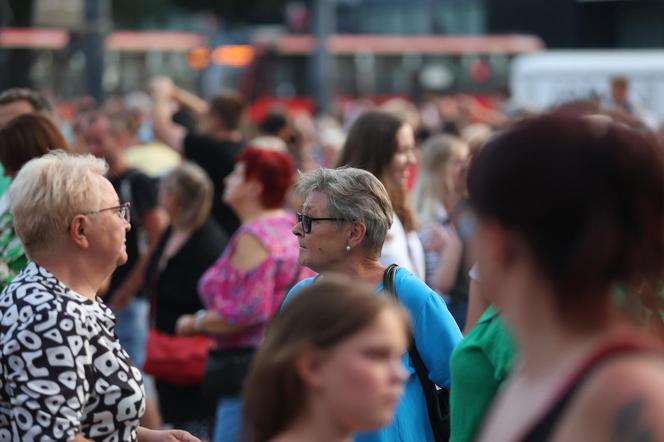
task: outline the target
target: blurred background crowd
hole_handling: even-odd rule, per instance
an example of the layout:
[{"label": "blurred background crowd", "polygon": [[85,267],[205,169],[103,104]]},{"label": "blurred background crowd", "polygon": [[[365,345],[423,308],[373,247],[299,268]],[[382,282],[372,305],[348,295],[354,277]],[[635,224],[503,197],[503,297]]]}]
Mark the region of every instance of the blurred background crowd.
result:
[{"label": "blurred background crowd", "polygon": [[[122,202],[131,202],[127,240],[128,262],[115,271],[99,293],[115,313],[119,340],[137,366],[147,365],[146,344],[153,329],[170,336],[190,336],[202,331],[213,337],[190,345],[207,350],[258,346],[285,293],[302,279],[338,266],[317,256],[302,258],[302,243],[318,220],[342,220],[311,212],[315,202],[290,187],[301,175],[323,168],[350,166],[370,171],[383,185],[395,215],[379,257],[382,266],[395,262],[426,283],[446,305],[454,322],[441,319],[446,367],[455,344],[476,325],[498,328],[496,382],[477,394],[488,396],[480,410],[457,396],[456,432],[451,440],[471,440],[498,385],[507,377],[516,350],[510,334],[497,321],[490,296],[480,293],[476,248],[471,246],[478,222],[468,197],[468,167],[490,138],[515,123],[548,111],[551,115],[595,116],[655,138],[664,137],[664,55],[661,25],[664,3],[651,1],[513,0],[271,0],[196,1],[160,0],[0,0],[0,162],[4,172],[0,187],[3,194],[24,163],[55,148],[105,159],[109,166],[108,176]],[[201,393],[201,381],[191,384],[157,374],[146,378],[147,406],[143,426],[183,428],[203,438],[232,441],[240,433],[241,405],[239,389],[228,388],[212,399]],[[13,228],[6,195],[0,201],[0,280],[5,287],[28,261]],[[449,366],[437,384],[449,385]]]}]

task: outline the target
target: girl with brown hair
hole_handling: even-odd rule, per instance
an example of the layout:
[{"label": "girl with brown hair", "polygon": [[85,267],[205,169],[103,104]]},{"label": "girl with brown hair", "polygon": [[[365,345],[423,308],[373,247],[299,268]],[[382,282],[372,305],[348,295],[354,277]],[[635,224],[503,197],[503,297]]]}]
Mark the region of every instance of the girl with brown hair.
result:
[{"label": "girl with brown hair", "polygon": [[407,375],[400,359],[408,344],[408,321],[406,312],[387,296],[377,296],[369,286],[337,275],[327,275],[298,293],[274,320],[255,358],[244,392],[246,426],[254,442],[276,441],[349,441],[354,432],[376,429],[390,422],[400,398]]}]

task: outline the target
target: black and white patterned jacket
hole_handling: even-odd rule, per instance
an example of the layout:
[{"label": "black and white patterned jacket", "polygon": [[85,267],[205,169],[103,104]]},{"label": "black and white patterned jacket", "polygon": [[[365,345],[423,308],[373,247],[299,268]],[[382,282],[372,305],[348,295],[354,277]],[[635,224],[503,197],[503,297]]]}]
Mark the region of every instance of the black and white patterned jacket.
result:
[{"label": "black and white patterned jacket", "polygon": [[135,441],[137,428],[145,407],[144,394],[141,373],[132,363],[120,344],[114,331],[115,318],[111,310],[99,300],[93,301],[67,288],[45,269],[31,261],[27,266],[0,295],[0,441],[26,441],[71,440],[77,434],[96,441]]}]

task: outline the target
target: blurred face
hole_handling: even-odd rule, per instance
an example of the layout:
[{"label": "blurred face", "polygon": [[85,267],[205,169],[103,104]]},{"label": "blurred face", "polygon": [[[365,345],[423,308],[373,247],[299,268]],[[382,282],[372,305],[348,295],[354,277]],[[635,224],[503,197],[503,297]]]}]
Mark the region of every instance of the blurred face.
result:
[{"label": "blurred face", "polygon": [[174,193],[162,186],[159,191],[159,205],[169,216],[172,220],[176,216],[179,206],[178,202],[177,197]]},{"label": "blurred face", "polygon": [[224,202],[233,207],[245,198],[249,197],[248,193],[249,187],[245,178],[246,170],[246,165],[242,162],[237,162],[232,173],[227,176],[224,180],[224,190],[222,198]]},{"label": "blurred face", "polygon": [[[297,221],[292,231],[299,239],[299,261],[301,265],[306,266],[317,272],[321,272],[330,269],[339,261],[344,259],[347,253],[345,249],[347,242],[347,231],[349,224],[340,225],[335,221],[321,221],[312,221],[310,233],[305,233],[301,223]],[[313,218],[327,218],[334,217],[330,214],[328,205],[329,201],[327,196],[323,193],[314,191],[305,200],[300,213]]]},{"label": "blurred face", "polygon": [[215,133],[217,131],[225,129],[216,115],[210,112],[206,112],[201,118],[199,124],[199,129],[202,134],[210,135]]},{"label": "blurred face", "polygon": [[468,150],[464,148],[455,154],[444,167],[441,174],[441,178],[443,178],[445,187],[458,193],[464,193],[466,188],[466,183],[468,163]]},{"label": "blurred face", "polygon": [[621,82],[616,82],[611,85],[612,96],[615,102],[622,102],[627,100],[628,90],[627,85]]},{"label": "blurred face", "polygon": [[0,105],[0,127],[2,127],[15,118],[22,115],[27,114],[34,112],[32,105],[27,101],[23,100],[19,100],[5,105]]},{"label": "blurred face", "polygon": [[365,431],[375,429],[389,423],[393,417],[395,409],[400,399],[407,376],[401,358],[407,349],[408,341],[401,318],[392,309],[384,309],[372,323],[332,349],[330,354],[325,356],[320,369],[320,389],[312,399],[322,401],[335,421],[346,431]]},{"label": "blurred face", "polygon": [[98,176],[100,191],[101,195],[99,207],[89,209],[98,212],[88,216],[89,221],[86,229],[86,233],[90,239],[91,248],[95,253],[95,257],[99,257],[105,264],[118,266],[123,264],[127,261],[126,242],[126,234],[130,228],[130,224],[125,221],[121,214],[119,209],[107,210],[102,210],[109,208],[120,206],[120,200],[111,183],[104,177]]},{"label": "blurred face", "polygon": [[95,119],[83,132],[83,140],[89,152],[96,157],[108,160],[112,160],[119,148],[119,141],[111,133],[110,123],[106,117],[100,117]]},{"label": "blurred face", "polygon": [[397,142],[397,148],[391,161],[384,173],[382,180],[387,180],[393,183],[399,183],[405,185],[408,178],[409,166],[416,164],[416,159],[414,151],[415,147],[415,141],[413,128],[408,124],[403,124],[396,134]]}]

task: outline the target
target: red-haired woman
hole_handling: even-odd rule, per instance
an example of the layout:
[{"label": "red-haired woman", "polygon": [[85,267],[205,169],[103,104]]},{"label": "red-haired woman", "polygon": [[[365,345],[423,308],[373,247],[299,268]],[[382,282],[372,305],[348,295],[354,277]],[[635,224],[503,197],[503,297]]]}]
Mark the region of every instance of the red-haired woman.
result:
[{"label": "red-haired woman", "polygon": [[[292,160],[286,153],[248,147],[239,155],[234,171],[226,178],[223,199],[236,213],[241,221],[241,225],[230,241],[225,251],[212,267],[206,271],[199,283],[199,292],[206,308],[195,315],[185,315],[178,320],[177,332],[182,334],[205,333],[215,337],[218,349],[250,349],[256,347],[262,338],[267,324],[277,310],[287,289],[296,279],[300,271],[298,260],[298,241],[289,231],[295,223],[295,216],[282,209],[288,189],[292,182],[294,168]],[[241,406],[239,396],[241,383],[236,387],[225,385],[219,389],[222,395],[219,400],[213,441],[235,441],[240,438]],[[228,378],[217,381],[228,383]]]}]

